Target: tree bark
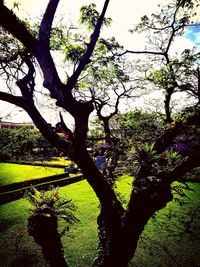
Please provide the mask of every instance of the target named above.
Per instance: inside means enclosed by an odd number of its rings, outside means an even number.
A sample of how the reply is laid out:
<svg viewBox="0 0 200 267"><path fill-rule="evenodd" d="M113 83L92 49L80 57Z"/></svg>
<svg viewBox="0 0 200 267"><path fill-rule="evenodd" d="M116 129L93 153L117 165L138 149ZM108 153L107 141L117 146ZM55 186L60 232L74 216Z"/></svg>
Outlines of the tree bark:
<svg viewBox="0 0 200 267"><path fill-rule="evenodd" d="M198 67L197 70L197 90L198 100L198 104L200 104L200 70Z"/></svg>
<svg viewBox="0 0 200 267"><path fill-rule="evenodd" d="M171 99L171 98L173 91L174 87L173 89L168 89L166 92L164 104L165 104L165 108L166 120L167 123L171 123L173 121L171 117L170 103Z"/></svg>
<svg viewBox="0 0 200 267"><path fill-rule="evenodd" d="M145 226L154 213L159 210L166 206L167 203L172 200L172 196L170 186L166 184L160 183L157 185L148 181L147 187L145 188L134 187L130 200L128 208L126 212L122 213L119 210L114 213L109 212L109 214L104 210L102 209L97 221L99 229L99 253L98 258L96 258L93 264L93 267L127 267L130 261L133 257L135 253L140 236L143 231Z"/></svg>
<svg viewBox="0 0 200 267"><path fill-rule="evenodd" d="M57 218L53 216L49 216L42 214L38 214L36 213L29 217L28 222L28 230L30 235L34 238L35 242L41 246L44 257L50 265L52 267L68 267L68 265L65 260L64 256L64 252L62 244L60 235L57 230L58 225L57 222Z"/></svg>
<svg viewBox="0 0 200 267"><path fill-rule="evenodd" d="M79 140L74 140L72 146L73 155L72 156L73 161L79 166L84 176L93 189L97 196L102 206L104 206L110 210L111 209L115 206L119 208L121 210L123 210L122 206L117 198L113 189L108 183L105 178L96 166L93 160L89 154L86 148L85 144L79 142Z"/></svg>

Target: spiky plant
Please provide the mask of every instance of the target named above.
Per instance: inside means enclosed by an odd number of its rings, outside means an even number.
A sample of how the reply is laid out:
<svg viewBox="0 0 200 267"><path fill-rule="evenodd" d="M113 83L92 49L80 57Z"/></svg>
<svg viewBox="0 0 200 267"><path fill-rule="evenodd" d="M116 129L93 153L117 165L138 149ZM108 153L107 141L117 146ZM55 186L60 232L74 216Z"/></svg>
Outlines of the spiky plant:
<svg viewBox="0 0 200 267"><path fill-rule="evenodd" d="M60 196L59 189L59 187L55 187L51 186L48 191L40 191L36 189L36 188L32 186L30 190L25 191L25 196L28 200L31 205L30 209L33 213L34 214L39 214L45 216L55 216L55 217L64 219L68 224L73 224L79 221L74 215L73 212L77 209L75 205L73 204L72 200L70 200L63 196Z"/></svg>
<svg viewBox="0 0 200 267"><path fill-rule="evenodd" d="M67 226L65 230L69 230L69 224L73 224L79 221L74 215L73 212L76 208L72 201L60 196L58 187L52 187L47 191L39 191L33 186L30 191L26 191L25 195L31 205L32 215L28 219L28 231L30 235L34 238L35 242L39 244L42 248L43 255L51 267L66 267L68 266L65 260L64 255L64 250L61 241L61 237L63 235L58 232L58 219L61 218L67 222Z"/></svg>

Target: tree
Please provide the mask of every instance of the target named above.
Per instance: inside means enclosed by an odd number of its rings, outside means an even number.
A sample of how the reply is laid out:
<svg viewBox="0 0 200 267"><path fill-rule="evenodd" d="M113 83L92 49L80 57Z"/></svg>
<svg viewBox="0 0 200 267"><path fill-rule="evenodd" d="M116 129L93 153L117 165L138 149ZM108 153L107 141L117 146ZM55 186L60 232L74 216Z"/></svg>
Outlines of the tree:
<svg viewBox="0 0 200 267"><path fill-rule="evenodd" d="M51 146L43 137L38 130L34 129L30 129L25 126L21 128L12 129L6 128L0 129L0 149L1 147L0 156L0 160L3 161L11 160L14 161L21 161L44 160L48 160L51 156L55 156L60 154L56 148Z"/></svg>
<svg viewBox="0 0 200 267"><path fill-rule="evenodd" d="M141 22L130 31L131 33L142 32L146 34L147 43L145 51L133 51L127 50L121 54L131 53L132 54L143 54L151 56L149 66L145 68L146 79L153 83L154 87L164 90L165 97L164 104L166 116L166 122L172 122L171 111L172 107L170 105L171 99L173 94L178 91L184 91L196 98L199 103L199 60L200 54L194 49L189 49L179 50L177 54L172 52L174 43L178 37L183 35L187 27L198 27L199 24L194 22L193 19L196 14L196 9L198 6L198 1L188 1L176 0L164 6L161 6L159 11L153 14L149 17L145 15L141 18Z"/></svg>
<svg viewBox="0 0 200 267"><path fill-rule="evenodd" d="M175 180L180 180L183 174L200 165L200 143L189 139L191 132L189 126L181 123L171 124L165 131L161 137L156 140L155 144L151 149L141 150L139 162L139 167L134 180L131 194L127 209L123 207L112 186L98 169L87 150L86 144L89 116L94 108L93 99L80 100L75 96L74 91L84 71L86 71L98 40L102 24L106 23L105 14L110 0L106 0L100 14L91 6L83 10L85 16L89 11L90 17L82 16L92 27L91 36L78 57L74 70L65 83L61 81L51 53L51 32L53 20L55 15L59 0L50 0L37 31L32 32L27 24L19 20L14 13L5 6L1 0L0 5L0 23L9 38L13 37L18 46L17 50L11 50L7 46L1 55L5 75L9 74L7 68L11 63L16 70L15 75L18 90L18 94L2 91L0 93L0 99L16 105L24 109L29 115L44 137L54 146L64 151L78 166L98 197L100 204L100 213L97 219L99 234L99 248L98 257L93 261L93 266L114 267L126 267L134 254L137 246L137 242L147 222L156 211L163 208L172 198L172 194L170 184ZM34 103L36 66L40 68L43 75L43 85L50 93L51 98L55 99L57 105L74 117L75 128L73 132L68 128L61 115L61 124L67 134L62 138L45 120ZM175 138L184 132L190 143L190 149L184 158L173 166L169 165L157 169L155 164L160 156L175 142ZM200 126L193 121L196 130L193 134L196 138ZM148 151L152 151L159 157L155 158ZM96 92L94 84L93 90ZM78 47L77 52L81 50Z"/></svg>
<svg viewBox="0 0 200 267"><path fill-rule="evenodd" d="M122 130L124 131L128 139L129 138L133 138L132 142L135 146L143 144L145 141L148 142L153 142L162 134L164 122L163 121L163 115L156 112L144 112L139 109L137 109L129 112L120 116L123 117L118 121L120 121Z"/></svg>
<svg viewBox="0 0 200 267"><path fill-rule="evenodd" d="M179 84L178 89L183 92L185 92L197 99L197 103L200 104L200 76L199 63L200 53L196 53L191 50L187 49L183 51L182 56L179 62L174 62L175 67L177 64L176 73L176 78ZM183 81L185 82L180 82Z"/></svg>

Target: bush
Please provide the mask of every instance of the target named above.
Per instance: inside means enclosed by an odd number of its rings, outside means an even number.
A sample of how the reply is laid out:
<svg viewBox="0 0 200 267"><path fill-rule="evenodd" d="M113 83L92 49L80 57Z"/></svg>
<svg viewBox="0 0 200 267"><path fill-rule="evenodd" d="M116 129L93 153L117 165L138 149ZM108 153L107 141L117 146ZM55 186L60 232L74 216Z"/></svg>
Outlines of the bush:
<svg viewBox="0 0 200 267"><path fill-rule="evenodd" d="M0 129L0 161L12 160L13 161L42 159L47 159L52 156L59 156L60 152L56 149L51 146L41 135L38 130L32 129L28 129L26 126L21 128L14 129L4 128Z"/></svg>

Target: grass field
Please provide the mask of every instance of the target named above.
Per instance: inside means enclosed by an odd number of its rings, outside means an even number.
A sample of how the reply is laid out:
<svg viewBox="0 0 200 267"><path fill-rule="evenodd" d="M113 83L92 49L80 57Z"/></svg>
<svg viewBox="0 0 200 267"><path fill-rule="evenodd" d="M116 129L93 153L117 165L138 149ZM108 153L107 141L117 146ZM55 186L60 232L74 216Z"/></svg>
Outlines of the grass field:
<svg viewBox="0 0 200 267"><path fill-rule="evenodd" d="M140 239L138 246L136 255L132 266L143 267L195 267L200 266L200 224L200 184L190 183L188 184L192 191L186 191L188 198L184 198L185 204L181 205L174 201L168 203L167 207L157 212L156 216L149 221Z"/></svg>
<svg viewBox="0 0 200 267"><path fill-rule="evenodd" d="M190 184L194 191L188 191L189 198L186 205L181 206L175 202L169 203L167 207L158 213L154 218L150 220L139 242L137 252L130 266L133 267L153 267L184 266L182 267L197 266L200 261L200 244L199 240L200 218L199 210L200 204L200 184ZM72 226L69 232L62 237L66 257L71 267L87 267L91 266L92 261L96 254L97 248L97 233L96 218L99 212L98 205L98 201L94 193L85 180L77 183L66 186L60 189L60 193L68 197L73 200L78 209L75 214L79 218L80 222ZM24 198L19 200L0 206L0 226L1 238L0 242L1 252L0 259L1 257L0 266L4 267L15 266L25 267L26 266L33 267L46 266L41 254L40 249L34 242L30 236L26 233L19 244L19 248L17 251L17 240L19 233L25 231L29 214L28 203ZM130 192L131 178L127 178L117 183L119 190L127 200ZM60 231L65 227L65 222L60 222Z"/></svg>
<svg viewBox="0 0 200 267"><path fill-rule="evenodd" d="M9 184L17 182L20 182L32 179L40 178L53 175L64 173L64 169L62 168L54 168L39 166L23 165L7 163L0 163L0 186L2 185Z"/></svg>
<svg viewBox="0 0 200 267"><path fill-rule="evenodd" d="M73 199L75 204L78 208L76 215L80 222L72 226L71 229L62 239L65 249L66 257L69 261L71 266L82 267L90 266L90 263L96 252L97 244L97 230L95 221L99 211L98 208L98 201L89 185L88 185L86 181L82 181L62 188L60 190L61 194ZM22 199L17 201L16 201L0 206L0 212L1 222L0 226L1 236L0 245L1 249L0 262L0 266L32 266L45 266L45 264L39 248L33 241L31 237L26 233L23 239L20 243L18 253L16 253L16 247L17 233L22 229L26 229L28 215L30 214L28 207L28 203L26 199ZM65 227L65 222L60 221L60 231Z"/></svg>

